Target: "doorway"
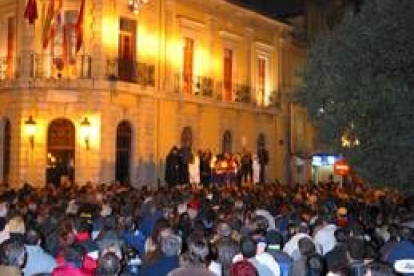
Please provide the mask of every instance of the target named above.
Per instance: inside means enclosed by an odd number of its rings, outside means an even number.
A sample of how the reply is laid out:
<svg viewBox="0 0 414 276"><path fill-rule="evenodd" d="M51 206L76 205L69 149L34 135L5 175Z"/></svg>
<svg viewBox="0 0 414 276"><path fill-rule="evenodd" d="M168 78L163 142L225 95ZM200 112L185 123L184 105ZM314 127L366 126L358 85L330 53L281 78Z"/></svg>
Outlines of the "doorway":
<svg viewBox="0 0 414 276"><path fill-rule="evenodd" d="M69 182L74 183L75 169L75 126L69 119L59 118L61 119L56 119L51 122L48 129L47 146L47 160L46 177L47 183L52 183L56 185L59 185L64 182Z"/></svg>
<svg viewBox="0 0 414 276"><path fill-rule="evenodd" d="M116 143L116 180L123 184L130 184L130 169L131 165L130 163L131 159L132 145L132 129L130 123L126 121L123 121L118 124L117 130Z"/></svg>

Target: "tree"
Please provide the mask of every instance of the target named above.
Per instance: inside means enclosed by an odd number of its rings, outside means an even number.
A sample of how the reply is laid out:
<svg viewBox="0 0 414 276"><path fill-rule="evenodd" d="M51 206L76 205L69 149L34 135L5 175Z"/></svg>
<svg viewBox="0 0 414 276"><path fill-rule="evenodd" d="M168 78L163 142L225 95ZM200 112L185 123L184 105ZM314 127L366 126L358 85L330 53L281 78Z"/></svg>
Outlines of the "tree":
<svg viewBox="0 0 414 276"><path fill-rule="evenodd" d="M309 114L319 131L321 143L330 146L332 150L343 154L358 174L372 184L392 186L404 190L412 190L414 186L409 183L414 180L414 29L414 0L370 0L365 3L357 14L348 14L338 26L322 38L310 49L307 63L302 72L303 83L295 94L295 100L307 108ZM346 148L341 144L346 136Z"/></svg>

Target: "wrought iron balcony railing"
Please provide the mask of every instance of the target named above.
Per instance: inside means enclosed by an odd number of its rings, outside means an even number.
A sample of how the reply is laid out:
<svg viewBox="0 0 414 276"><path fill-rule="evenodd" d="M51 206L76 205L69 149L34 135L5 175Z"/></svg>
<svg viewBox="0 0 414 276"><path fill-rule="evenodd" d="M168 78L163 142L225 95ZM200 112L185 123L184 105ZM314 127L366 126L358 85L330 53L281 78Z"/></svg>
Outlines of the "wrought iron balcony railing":
<svg viewBox="0 0 414 276"><path fill-rule="evenodd" d="M212 78L204 76L197 76L177 74L176 73L174 83L174 91L179 93L190 94L210 98L214 97L214 81Z"/></svg>
<svg viewBox="0 0 414 276"><path fill-rule="evenodd" d="M78 55L73 57L69 57L47 54L40 54L33 52L27 52L16 58L4 57L0 57L0 80L11 80L26 77L36 79L85 79L90 79L91 77L92 58L88 55Z"/></svg>
<svg viewBox="0 0 414 276"><path fill-rule="evenodd" d="M107 75L108 79L115 81L117 80L122 81L140 84L140 85L155 87L155 66L153 65L135 61L136 60L128 59L116 58L118 59L107 59Z"/></svg>

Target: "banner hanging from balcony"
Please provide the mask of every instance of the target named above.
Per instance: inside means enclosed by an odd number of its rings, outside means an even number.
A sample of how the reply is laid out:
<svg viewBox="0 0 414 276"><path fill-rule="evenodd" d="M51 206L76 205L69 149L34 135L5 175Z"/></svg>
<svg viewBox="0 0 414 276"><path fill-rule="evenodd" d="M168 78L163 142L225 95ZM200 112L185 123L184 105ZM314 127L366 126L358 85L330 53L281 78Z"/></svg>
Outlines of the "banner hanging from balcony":
<svg viewBox="0 0 414 276"><path fill-rule="evenodd" d="M80 48L82 47L83 41L84 29L83 31L85 12L85 0L82 0L81 3L78 19L76 25L77 36L76 45L76 53L79 52Z"/></svg>
<svg viewBox="0 0 414 276"><path fill-rule="evenodd" d="M36 0L28 0L24 14L24 18L28 20L30 24L34 24L36 19L38 18L38 15L37 4Z"/></svg>
<svg viewBox="0 0 414 276"><path fill-rule="evenodd" d="M43 49L47 48L50 40L54 37L57 25L58 25L62 23L61 13L63 5L63 0L50 0L45 17L43 27L42 39L42 43Z"/></svg>

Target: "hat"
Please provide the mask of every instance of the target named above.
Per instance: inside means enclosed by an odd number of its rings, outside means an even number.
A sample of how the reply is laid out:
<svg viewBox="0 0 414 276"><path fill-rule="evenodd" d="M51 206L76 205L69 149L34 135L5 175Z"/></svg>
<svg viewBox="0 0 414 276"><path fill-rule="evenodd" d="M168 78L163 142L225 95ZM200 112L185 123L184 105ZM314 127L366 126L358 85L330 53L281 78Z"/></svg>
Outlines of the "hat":
<svg viewBox="0 0 414 276"><path fill-rule="evenodd" d="M346 216L347 214L347 208L343 207L339 207L341 208L338 208L337 213L339 216Z"/></svg>

